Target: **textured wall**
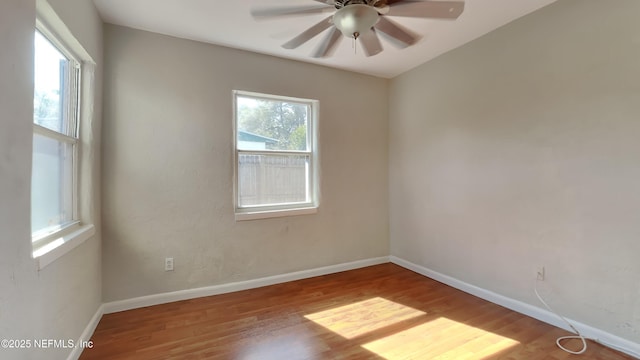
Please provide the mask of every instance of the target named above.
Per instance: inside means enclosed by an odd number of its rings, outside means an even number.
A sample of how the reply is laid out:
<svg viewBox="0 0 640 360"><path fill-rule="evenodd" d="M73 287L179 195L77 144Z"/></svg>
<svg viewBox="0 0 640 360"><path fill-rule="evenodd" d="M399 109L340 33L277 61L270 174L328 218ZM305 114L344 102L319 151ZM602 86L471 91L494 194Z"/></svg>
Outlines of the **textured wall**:
<svg viewBox="0 0 640 360"><path fill-rule="evenodd" d="M0 45L3 49L0 58L0 176L0 339L44 339L77 340L101 302L101 255L100 237L96 236L40 271L31 256L30 204L33 104L33 38L35 22L35 1L15 0L3 0L0 4ZM94 103L96 116L92 124L81 130L87 139L100 137L100 83L102 36L102 23L91 2L78 0L74 1L56 1L51 5L98 64L96 79L97 94ZM93 195L93 200L84 203L83 218L91 218L99 230L99 152L98 143L93 143L83 154L83 192ZM0 349L0 359L66 359L70 349L32 349L10 350Z"/></svg>
<svg viewBox="0 0 640 360"><path fill-rule="evenodd" d="M387 80L190 41L109 25L105 32L106 71L105 76L105 117L103 135L104 300L108 301L250 279L380 256L388 255L387 147ZM320 100L319 138L321 173L321 204L318 214L292 217L235 222L232 189L232 93L236 89ZM164 257L175 257L175 272L164 272Z"/></svg>
<svg viewBox="0 0 640 360"><path fill-rule="evenodd" d="M640 1L562 0L392 80L390 93L390 219L392 254L480 287L539 306L532 290L536 265L546 265L547 278L541 289L553 307L569 317L639 343L640 339L640 173L640 30L637 20Z"/></svg>
<svg viewBox="0 0 640 360"><path fill-rule="evenodd" d="M0 245L1 249L0 254L0 339L32 337L34 331L41 336L43 324L38 320L42 313L42 302L38 298L38 280L34 262L31 258L30 201L30 187L33 101L33 52L32 47L35 1L10 0L0 2L0 44L3 50L0 56L0 128ZM16 351L10 355L17 357L20 353Z"/></svg>

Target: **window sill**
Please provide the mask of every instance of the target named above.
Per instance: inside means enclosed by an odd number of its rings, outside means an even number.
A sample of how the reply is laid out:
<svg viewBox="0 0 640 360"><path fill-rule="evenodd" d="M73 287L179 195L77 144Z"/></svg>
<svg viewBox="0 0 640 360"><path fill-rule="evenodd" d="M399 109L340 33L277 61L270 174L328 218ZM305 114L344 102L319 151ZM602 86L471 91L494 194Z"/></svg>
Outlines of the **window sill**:
<svg viewBox="0 0 640 360"><path fill-rule="evenodd" d="M242 221L262 219L281 217L295 216L313 214L317 213L318 209L317 207L307 207L305 208L300 208L281 210L259 211L236 212L235 217L235 221Z"/></svg>
<svg viewBox="0 0 640 360"><path fill-rule="evenodd" d="M93 224L81 226L68 234L62 235L53 241L33 251L33 256L38 264L38 270L41 270L83 243L90 238L95 235L95 228Z"/></svg>

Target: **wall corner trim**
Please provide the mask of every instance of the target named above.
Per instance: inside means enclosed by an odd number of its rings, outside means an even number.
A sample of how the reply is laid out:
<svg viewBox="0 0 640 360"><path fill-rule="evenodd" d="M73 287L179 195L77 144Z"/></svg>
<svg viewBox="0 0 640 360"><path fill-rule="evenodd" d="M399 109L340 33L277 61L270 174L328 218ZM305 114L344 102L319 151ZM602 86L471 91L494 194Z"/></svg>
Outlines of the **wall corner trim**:
<svg viewBox="0 0 640 360"><path fill-rule="evenodd" d="M196 298L209 296L245 290L256 288L323 275L346 271L389 262L389 256L371 258L306 270L243 281L203 287L163 293L110 302L103 304L104 308L104 314L112 313L149 306Z"/></svg>
<svg viewBox="0 0 640 360"><path fill-rule="evenodd" d="M68 356L67 360L78 360L80 357L84 349L78 345L88 342L91 338L96 328L104 313L104 304L101 304L96 311L96 312L87 325L81 335L76 344L77 345Z"/></svg>
<svg viewBox="0 0 640 360"><path fill-rule="evenodd" d="M389 257L390 262L470 294L528 316L568 331L571 331L564 322L559 319L556 315L544 309L499 294L476 286L403 259L392 255ZM631 341L571 319L567 319L587 338L606 346L640 359L640 344Z"/></svg>

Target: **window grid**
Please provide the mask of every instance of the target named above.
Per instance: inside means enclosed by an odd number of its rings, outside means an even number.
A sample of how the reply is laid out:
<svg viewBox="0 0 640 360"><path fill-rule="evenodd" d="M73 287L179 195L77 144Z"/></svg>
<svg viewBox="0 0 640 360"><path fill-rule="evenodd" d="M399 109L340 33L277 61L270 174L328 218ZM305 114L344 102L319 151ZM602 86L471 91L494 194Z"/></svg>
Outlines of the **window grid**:
<svg viewBox="0 0 640 360"><path fill-rule="evenodd" d="M55 240L62 231L72 231L79 226L78 197L78 158L79 136L79 111L81 64L53 34L37 20L35 33L36 41L43 39L46 43L40 43L40 47L49 47L61 55L57 93L58 125L54 127L36 114L36 93L34 95L34 176L32 180L32 241L34 250L42 248ZM36 70L39 65L34 61L35 72L45 73L43 79L36 79L37 83L44 82L53 82L46 69ZM59 214L48 220L45 226L43 222L47 209L58 207ZM47 185L46 175L51 175L42 168L53 169L56 176ZM49 151L36 151L45 148Z"/></svg>
<svg viewBox="0 0 640 360"><path fill-rule="evenodd" d="M303 208L316 208L318 203L316 172L317 151L315 141L315 123L317 116L317 101L261 94L239 91L234 91L234 112L235 178L234 185L236 214L285 211ZM280 144L271 145L277 149L269 149L263 143L261 148L257 149L242 142L240 133L247 129L241 129L239 114L239 102L243 100L260 101L298 106L306 108L304 149L278 149ZM263 137L264 141L270 141L269 137ZM253 137L257 134L247 133Z"/></svg>

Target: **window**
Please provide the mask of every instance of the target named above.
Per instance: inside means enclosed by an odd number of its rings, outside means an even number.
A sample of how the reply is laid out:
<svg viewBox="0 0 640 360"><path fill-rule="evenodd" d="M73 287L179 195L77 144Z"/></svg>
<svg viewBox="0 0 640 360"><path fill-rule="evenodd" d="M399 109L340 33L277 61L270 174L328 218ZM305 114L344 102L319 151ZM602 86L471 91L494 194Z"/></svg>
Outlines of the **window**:
<svg viewBox="0 0 640 360"><path fill-rule="evenodd" d="M56 46L37 29L35 33L34 78L34 124L32 186L32 229L33 239L37 240L47 234L69 225L77 220L76 197L76 181L78 130L78 104L80 64L65 51Z"/></svg>
<svg viewBox="0 0 640 360"><path fill-rule="evenodd" d="M76 247L81 236L83 241L95 232L93 226L81 226L78 205L79 157L80 93L82 64L63 43L38 20L34 37L34 92L33 143L31 196L31 223L33 254L34 258L41 257L73 239ZM59 249L39 262L41 269L44 262L48 263L73 248L63 251Z"/></svg>
<svg viewBox="0 0 640 360"><path fill-rule="evenodd" d="M235 189L236 219L243 220L268 217L305 214L315 212L318 206L318 187L316 125L318 101L303 99L236 91L234 95L235 117Z"/></svg>

